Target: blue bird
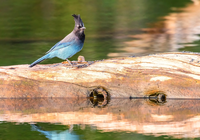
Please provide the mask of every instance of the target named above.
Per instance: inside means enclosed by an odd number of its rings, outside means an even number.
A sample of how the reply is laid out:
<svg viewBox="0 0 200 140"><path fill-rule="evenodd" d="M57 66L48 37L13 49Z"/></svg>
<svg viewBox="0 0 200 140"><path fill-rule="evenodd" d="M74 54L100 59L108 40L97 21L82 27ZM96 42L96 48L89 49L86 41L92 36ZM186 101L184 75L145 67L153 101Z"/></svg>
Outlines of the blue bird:
<svg viewBox="0 0 200 140"><path fill-rule="evenodd" d="M80 15L73 14L72 16L74 17L75 22L75 26L72 32L66 36L66 37L56 44L47 52L46 51L46 55L45 55L32 63L29 67L32 67L41 62L44 60L49 59L56 57L61 58L59 59L67 60L69 64L73 67L73 66L69 60L67 59L71 57L81 50L83 47L84 42L85 38L84 30L86 29L84 26L84 24L81 19L80 16Z"/></svg>

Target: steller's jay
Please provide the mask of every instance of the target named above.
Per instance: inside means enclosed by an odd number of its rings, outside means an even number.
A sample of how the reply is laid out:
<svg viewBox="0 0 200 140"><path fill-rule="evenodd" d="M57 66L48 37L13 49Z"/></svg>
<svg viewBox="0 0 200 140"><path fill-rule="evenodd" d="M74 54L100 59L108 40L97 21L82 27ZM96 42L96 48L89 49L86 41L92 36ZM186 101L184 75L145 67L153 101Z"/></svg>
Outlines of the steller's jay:
<svg viewBox="0 0 200 140"><path fill-rule="evenodd" d="M52 58L57 57L64 60L67 60L70 65L73 66L69 60L68 59L81 50L83 47L84 42L85 38L84 29L87 29L84 26L84 24L81 19L80 16L80 15L73 14L72 16L73 16L75 21L75 25L74 30L63 39L52 47L45 55L34 62L28 67L32 67L44 60Z"/></svg>

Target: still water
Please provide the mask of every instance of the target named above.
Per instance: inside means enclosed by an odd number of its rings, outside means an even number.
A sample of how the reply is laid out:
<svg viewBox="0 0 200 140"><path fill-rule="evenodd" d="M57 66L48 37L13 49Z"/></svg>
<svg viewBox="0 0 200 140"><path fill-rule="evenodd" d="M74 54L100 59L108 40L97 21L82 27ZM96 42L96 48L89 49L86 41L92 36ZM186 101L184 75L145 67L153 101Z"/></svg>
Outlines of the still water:
<svg viewBox="0 0 200 140"><path fill-rule="evenodd" d="M98 105L93 103L91 99L80 98L78 99L73 98L69 99L49 98L44 98L40 99L0 99L1 107L0 121L1 119L0 128L1 139L51 139L55 140L59 139L82 140L109 140L115 138L116 140L149 139L155 140L170 139L191 139L200 137L200 104L199 100L175 100L169 99L166 101L161 102L147 99L110 99L107 105L101 106L102 101L98 101Z"/></svg>
<svg viewBox="0 0 200 140"><path fill-rule="evenodd" d="M12 0L0 0L0 66L22 64L29 64L44 54L57 42L73 30L74 22L71 15L75 13L80 14L86 27L86 40L82 51L73 56L70 60L76 60L79 55L84 55L87 61L126 56L139 56L162 52L187 51L200 52L200 2L196 0L107 0L96 1L90 0L30 0L20 0L16 1ZM138 100L120 99L112 99L105 107L98 107L93 105L89 99L0 99L0 139L34 139L51 139L90 140L109 140L114 138L117 140L148 139L152 140L171 139L200 139L200 113L198 100L169 100L161 103L142 99ZM55 58L41 63L60 63L62 60Z"/></svg>
<svg viewBox="0 0 200 140"><path fill-rule="evenodd" d="M199 42L200 26L200 5L197 0L196 3L189 0L113 0L103 0L99 1L85 0L84 1L78 0L57 0L20 0L16 1L12 0L5 1L1 0L0 3L0 59L0 65L30 64L35 60L43 55L55 44L73 30L74 26L74 21L71 15L75 13L80 14L87 29L85 30L86 38L83 50L71 58L70 60L77 60L78 55L83 55L88 61L124 56L137 56L146 55L154 53L174 51L193 51L200 52ZM44 61L43 63L57 63L63 61L59 59L56 58Z"/></svg>

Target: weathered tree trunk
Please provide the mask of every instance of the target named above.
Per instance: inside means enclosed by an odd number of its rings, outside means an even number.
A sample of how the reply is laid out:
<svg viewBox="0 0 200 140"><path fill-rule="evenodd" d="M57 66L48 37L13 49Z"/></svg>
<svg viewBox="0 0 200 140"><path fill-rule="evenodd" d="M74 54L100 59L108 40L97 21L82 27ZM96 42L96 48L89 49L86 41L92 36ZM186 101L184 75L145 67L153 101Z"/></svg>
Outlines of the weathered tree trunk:
<svg viewBox="0 0 200 140"><path fill-rule="evenodd" d="M164 53L141 57L130 57L109 59L101 61L97 61L87 67L79 68L71 68L63 64L38 65L30 69L27 65L22 65L6 66L0 67L0 98L19 98L26 97L30 98L39 97L88 97L100 93L105 97L107 96L112 98L115 97L147 97L153 95L158 95L160 94L169 98L200 98L200 55L193 53L182 53L179 52L175 53Z"/></svg>

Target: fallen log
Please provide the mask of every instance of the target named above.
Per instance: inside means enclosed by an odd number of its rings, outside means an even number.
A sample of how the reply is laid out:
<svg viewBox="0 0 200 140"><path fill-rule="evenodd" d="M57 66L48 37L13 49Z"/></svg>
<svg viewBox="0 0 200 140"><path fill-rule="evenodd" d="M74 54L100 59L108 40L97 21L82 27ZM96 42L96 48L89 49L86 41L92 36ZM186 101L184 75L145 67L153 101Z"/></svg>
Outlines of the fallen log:
<svg viewBox="0 0 200 140"><path fill-rule="evenodd" d="M51 64L43 65L39 64L32 68L29 68L28 65L22 65L4 66L0 67L0 98L26 98L49 97L84 97L99 96L101 95L105 98L133 98L137 97L141 98L161 95L161 99L170 98L200 98L200 54L197 53L179 52L174 53L165 53L139 57L130 57L116 58L93 62L89 62L89 65L81 68L76 67L72 68L64 64Z"/></svg>

